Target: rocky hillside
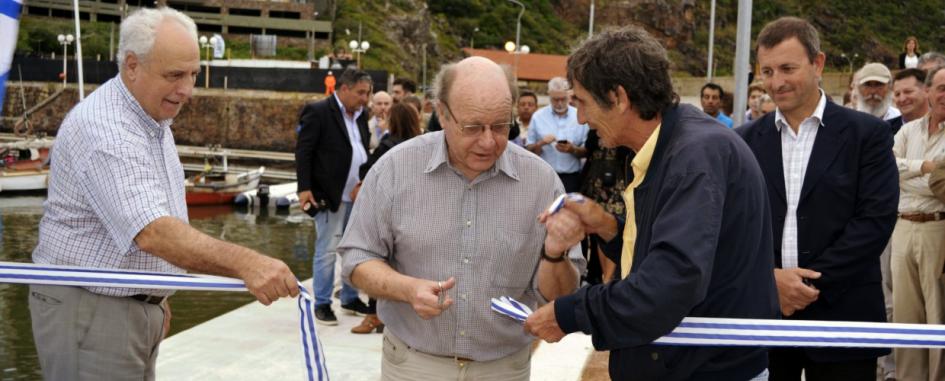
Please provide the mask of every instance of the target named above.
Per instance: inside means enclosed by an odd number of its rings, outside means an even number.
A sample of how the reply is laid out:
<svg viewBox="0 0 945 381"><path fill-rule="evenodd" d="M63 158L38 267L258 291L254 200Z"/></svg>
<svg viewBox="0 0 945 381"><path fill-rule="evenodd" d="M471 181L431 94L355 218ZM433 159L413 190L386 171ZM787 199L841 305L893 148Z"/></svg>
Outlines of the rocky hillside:
<svg viewBox="0 0 945 381"><path fill-rule="evenodd" d="M440 64L461 57L461 47L501 49L505 41L514 41L516 22L520 7L507 0L338 0L335 33L337 46L355 37L359 21L372 47L364 58L366 67L387 69L398 75L405 75L421 80L423 51L427 53L429 79ZM905 36L917 35L923 50L945 50L945 2L941 0L889 0L885 1L829 0L755 0L753 6L753 37L769 21L784 15L795 15L812 21L821 30L824 50L828 53L828 65L834 70L847 70L851 63L855 67L870 61L881 61L894 67ZM710 0L595 0L595 30L632 23L642 25L661 40L668 49L678 71L695 76L705 76ZM564 54L586 37L591 0L520 0L527 7L522 19L521 41L536 53ZM717 75L730 74L734 56L738 0L717 0L715 53ZM841 53L856 57L852 62L842 57Z"/></svg>

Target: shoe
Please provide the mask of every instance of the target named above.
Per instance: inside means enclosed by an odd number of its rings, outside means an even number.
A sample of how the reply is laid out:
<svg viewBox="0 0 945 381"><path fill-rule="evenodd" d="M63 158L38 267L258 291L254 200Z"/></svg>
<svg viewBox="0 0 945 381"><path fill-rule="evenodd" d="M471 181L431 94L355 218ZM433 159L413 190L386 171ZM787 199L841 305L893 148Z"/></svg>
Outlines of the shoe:
<svg viewBox="0 0 945 381"><path fill-rule="evenodd" d="M338 325L338 321L336 317L329 304L323 304L315 307L314 315L317 323L324 325L333 326Z"/></svg>
<svg viewBox="0 0 945 381"><path fill-rule="evenodd" d="M352 328L350 332L357 334L368 334L375 330L378 333L383 333L384 328L384 324L380 320L376 314L368 314L362 321L359 325Z"/></svg>
<svg viewBox="0 0 945 381"><path fill-rule="evenodd" d="M366 316L373 313L366 304L359 299L355 299L355 300L349 303L342 305L342 309L347 313L351 315L362 316Z"/></svg>

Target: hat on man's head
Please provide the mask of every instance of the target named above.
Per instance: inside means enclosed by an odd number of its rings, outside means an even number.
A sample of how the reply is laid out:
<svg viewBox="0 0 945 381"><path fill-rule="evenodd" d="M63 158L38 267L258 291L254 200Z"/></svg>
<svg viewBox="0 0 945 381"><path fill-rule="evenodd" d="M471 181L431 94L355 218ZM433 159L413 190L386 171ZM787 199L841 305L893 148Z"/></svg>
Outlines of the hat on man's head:
<svg viewBox="0 0 945 381"><path fill-rule="evenodd" d="M865 65L860 69L858 79L859 77L858 85L862 85L871 81L877 81L885 84L890 82L892 78L890 70L884 65L880 63L870 63Z"/></svg>

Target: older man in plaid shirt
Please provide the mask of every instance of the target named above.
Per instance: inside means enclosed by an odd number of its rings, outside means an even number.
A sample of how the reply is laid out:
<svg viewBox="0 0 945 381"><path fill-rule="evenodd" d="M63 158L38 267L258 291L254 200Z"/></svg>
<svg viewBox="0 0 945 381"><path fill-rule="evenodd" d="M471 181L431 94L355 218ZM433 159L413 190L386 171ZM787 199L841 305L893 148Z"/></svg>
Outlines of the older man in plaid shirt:
<svg viewBox="0 0 945 381"><path fill-rule="evenodd" d="M67 116L59 131L53 152L48 197L40 227L39 242L33 253L34 263L177 273L189 270L244 279L249 290L264 304L298 293L297 280L285 263L240 246L213 239L189 226L184 196L183 173L170 128L173 119L191 96L199 66L196 28L191 18L168 8L142 9L122 21L118 55L120 74L97 89ZM158 346L169 325L170 311L166 299L174 291L115 288L31 285L30 302L34 336L45 380L153 379Z"/></svg>

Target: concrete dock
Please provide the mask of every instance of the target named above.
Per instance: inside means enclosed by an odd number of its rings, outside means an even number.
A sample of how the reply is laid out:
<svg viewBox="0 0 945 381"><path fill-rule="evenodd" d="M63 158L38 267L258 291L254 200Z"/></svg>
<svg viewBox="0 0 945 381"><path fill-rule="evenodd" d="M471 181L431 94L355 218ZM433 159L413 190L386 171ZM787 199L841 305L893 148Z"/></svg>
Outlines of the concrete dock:
<svg viewBox="0 0 945 381"><path fill-rule="evenodd" d="M157 367L157 380L300 380L305 378L298 327L299 319L296 300L283 299L268 307L256 302L247 305L175 335L164 341L161 346ZM351 334L350 329L361 321L362 317L343 314L337 300L333 307L338 316L339 326L316 325L318 335L323 345L330 377L335 381L356 380L380 380L382 335L376 333L364 335ZM533 353L532 364L532 380L564 381L580 380L586 361L593 350L589 336L573 334L556 344L541 343ZM303 284L312 284L310 279Z"/></svg>

